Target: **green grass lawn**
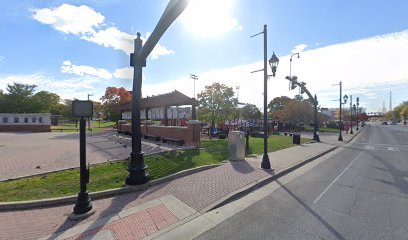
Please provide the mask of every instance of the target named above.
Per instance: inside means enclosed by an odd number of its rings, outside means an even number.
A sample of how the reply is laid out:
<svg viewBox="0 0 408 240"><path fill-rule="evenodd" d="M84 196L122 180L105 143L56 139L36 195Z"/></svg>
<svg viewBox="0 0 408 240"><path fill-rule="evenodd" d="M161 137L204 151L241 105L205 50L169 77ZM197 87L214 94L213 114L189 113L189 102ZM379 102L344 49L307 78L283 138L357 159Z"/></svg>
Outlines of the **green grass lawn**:
<svg viewBox="0 0 408 240"><path fill-rule="evenodd" d="M4 182L0 182L0 201L18 201L59 197L78 194L79 190L79 169L68 170L15 180ZM221 140L203 140L202 143L203 150L196 149L181 151L173 151L155 155L146 156L145 161L148 166L148 171L152 180L160 178L188 169L205 165L221 163L228 158L228 143L226 139ZM90 172L90 182L87 187L88 191L92 192L122 187L124 186L124 180L128 174L127 170L128 160L124 161L92 165ZM268 149L270 152L293 146L291 137L272 135L268 141ZM248 154L263 154L263 138L250 138L250 148ZM302 144L310 141L306 139L302 139Z"/></svg>
<svg viewBox="0 0 408 240"><path fill-rule="evenodd" d="M338 133L339 131L338 129L334 128L324 127L320 127L320 132ZM310 126L305 126L305 131L313 132L314 130L314 128Z"/></svg>

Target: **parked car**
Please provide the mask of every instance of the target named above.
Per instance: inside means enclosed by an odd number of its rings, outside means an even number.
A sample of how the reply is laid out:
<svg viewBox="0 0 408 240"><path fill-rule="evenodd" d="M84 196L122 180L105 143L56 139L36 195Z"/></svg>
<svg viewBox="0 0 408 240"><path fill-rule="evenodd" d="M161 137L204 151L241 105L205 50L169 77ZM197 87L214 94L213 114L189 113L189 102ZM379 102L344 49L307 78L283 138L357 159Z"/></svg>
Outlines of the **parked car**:
<svg viewBox="0 0 408 240"><path fill-rule="evenodd" d="M396 121L391 121L390 125L396 125L397 124Z"/></svg>
<svg viewBox="0 0 408 240"><path fill-rule="evenodd" d="M384 121L380 124L383 125L388 125L388 122L386 121Z"/></svg>

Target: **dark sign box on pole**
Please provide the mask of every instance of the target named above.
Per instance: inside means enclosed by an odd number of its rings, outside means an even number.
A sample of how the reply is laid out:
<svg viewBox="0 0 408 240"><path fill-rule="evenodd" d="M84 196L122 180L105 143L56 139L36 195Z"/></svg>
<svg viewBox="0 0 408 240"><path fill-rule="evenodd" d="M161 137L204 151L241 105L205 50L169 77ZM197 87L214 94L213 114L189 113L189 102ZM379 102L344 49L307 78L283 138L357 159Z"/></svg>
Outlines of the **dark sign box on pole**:
<svg viewBox="0 0 408 240"><path fill-rule="evenodd" d="M93 103L94 102L90 101L74 100L72 103L72 115L76 117L92 117L93 115Z"/></svg>

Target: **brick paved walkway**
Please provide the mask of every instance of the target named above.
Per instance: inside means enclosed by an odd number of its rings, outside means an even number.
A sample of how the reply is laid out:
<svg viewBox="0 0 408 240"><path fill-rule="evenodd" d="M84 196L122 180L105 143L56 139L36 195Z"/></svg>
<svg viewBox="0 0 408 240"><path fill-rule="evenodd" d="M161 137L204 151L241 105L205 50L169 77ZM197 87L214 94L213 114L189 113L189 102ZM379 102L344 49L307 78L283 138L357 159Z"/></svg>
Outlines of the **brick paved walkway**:
<svg viewBox="0 0 408 240"><path fill-rule="evenodd" d="M66 133L52 132L50 133L0 133L0 181L65 169L79 167L79 133ZM112 131L87 133L87 159L91 164L124 159L128 157L131 151L131 140L129 136L119 135ZM142 149L146 155L152 154L177 148L170 145L158 145L157 142L142 141Z"/></svg>
<svg viewBox="0 0 408 240"><path fill-rule="evenodd" d="M210 206L229 194L273 174L272 172L261 170L259 166L262 155L245 161L228 162L221 166L163 183L147 189L104 199L92 201L96 213L83 221L73 221L68 219L68 215L72 212L73 205L50 207L19 211L0 212L0 239L35 239L67 233L73 229L80 229L80 232L66 237L79 237L84 233L108 238L125 239L131 236L146 236L165 227L180 218L175 219L164 207L158 204L136 214L132 209L165 198L170 195L190 208L198 212ZM333 136L331 142L318 143L302 145L270 153L271 164L277 173L296 163L312 157L333 147L335 136ZM124 229L134 228L139 227L137 232L125 232ZM144 219L146 226L138 222L140 218ZM126 217L120 218L121 213L125 213ZM345 136L346 141L349 136Z"/></svg>

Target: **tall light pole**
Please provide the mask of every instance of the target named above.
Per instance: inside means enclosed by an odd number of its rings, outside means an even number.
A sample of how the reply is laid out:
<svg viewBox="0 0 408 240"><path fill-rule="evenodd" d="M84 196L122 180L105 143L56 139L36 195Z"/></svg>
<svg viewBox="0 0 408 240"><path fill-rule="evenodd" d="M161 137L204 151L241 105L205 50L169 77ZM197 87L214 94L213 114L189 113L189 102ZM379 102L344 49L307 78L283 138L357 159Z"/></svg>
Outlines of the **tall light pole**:
<svg viewBox="0 0 408 240"><path fill-rule="evenodd" d="M342 95L342 83L340 80L339 87L340 92L339 99L339 121L340 119L339 126L339 134L338 141L343 141L342 132L342 104L344 104L347 102L348 96L346 95L343 97ZM343 98L344 99L344 103L342 101L342 96Z"/></svg>
<svg viewBox="0 0 408 240"><path fill-rule="evenodd" d="M240 86L238 85L236 86L237 94L237 102L239 102L239 94Z"/></svg>
<svg viewBox="0 0 408 240"><path fill-rule="evenodd" d="M268 128L267 107L267 82L268 78L267 69L267 25L264 25L264 27L263 31L259 33L252 36L251 37L251 38L258 35L263 34L264 36L264 68L261 70L257 70L259 71L263 71L264 73L264 152L261 164L261 168L264 169L268 170L272 170L268 155L267 145L268 133ZM272 76L275 77L276 70L279 63L279 60L275 54L273 52L273 54L270 60L269 59L269 64L272 70ZM254 71L252 72L256 72L258 71Z"/></svg>
<svg viewBox="0 0 408 240"><path fill-rule="evenodd" d="M351 131L350 129L350 134L355 134L353 133L352 120L353 115L352 112L353 114L352 105L352 95L350 95L350 127Z"/></svg>
<svg viewBox="0 0 408 240"><path fill-rule="evenodd" d="M146 64L146 59L170 25L171 25L184 10L187 6L190 0L170 0L156 26L143 46L142 41L140 38L141 34L137 32L137 37L134 42L134 53L131 53L130 60L130 65L134 67L132 94L132 151L130 154L130 162L128 168L129 175L126 178L125 183L128 185L139 185L148 182L150 178L147 170L147 166L144 162L144 154L141 149L140 105L142 81L142 71Z"/></svg>
<svg viewBox="0 0 408 240"><path fill-rule="evenodd" d="M298 53L293 53L295 54L291 54L290 59L290 72L289 79L292 80L291 69L292 71L292 57L297 55L298 58L300 58L300 54ZM291 90L291 84L289 81L289 90Z"/></svg>
<svg viewBox="0 0 408 240"><path fill-rule="evenodd" d="M194 85L194 93L193 91L194 95L193 99L194 103L193 101L192 112L192 119L195 120L196 120L196 100L195 87L195 83L197 79L198 81L198 76L194 75L195 74L190 74L190 78L193 79Z"/></svg>
<svg viewBox="0 0 408 240"><path fill-rule="evenodd" d="M88 131L91 129L90 124L90 117L88 117ZM87 94L87 99L89 102L90 98L89 97L94 95L92 94Z"/></svg>
<svg viewBox="0 0 408 240"><path fill-rule="evenodd" d="M359 97L356 98L357 104L356 112L357 120L357 125L356 129L358 132L359 128L358 125L359 127Z"/></svg>

